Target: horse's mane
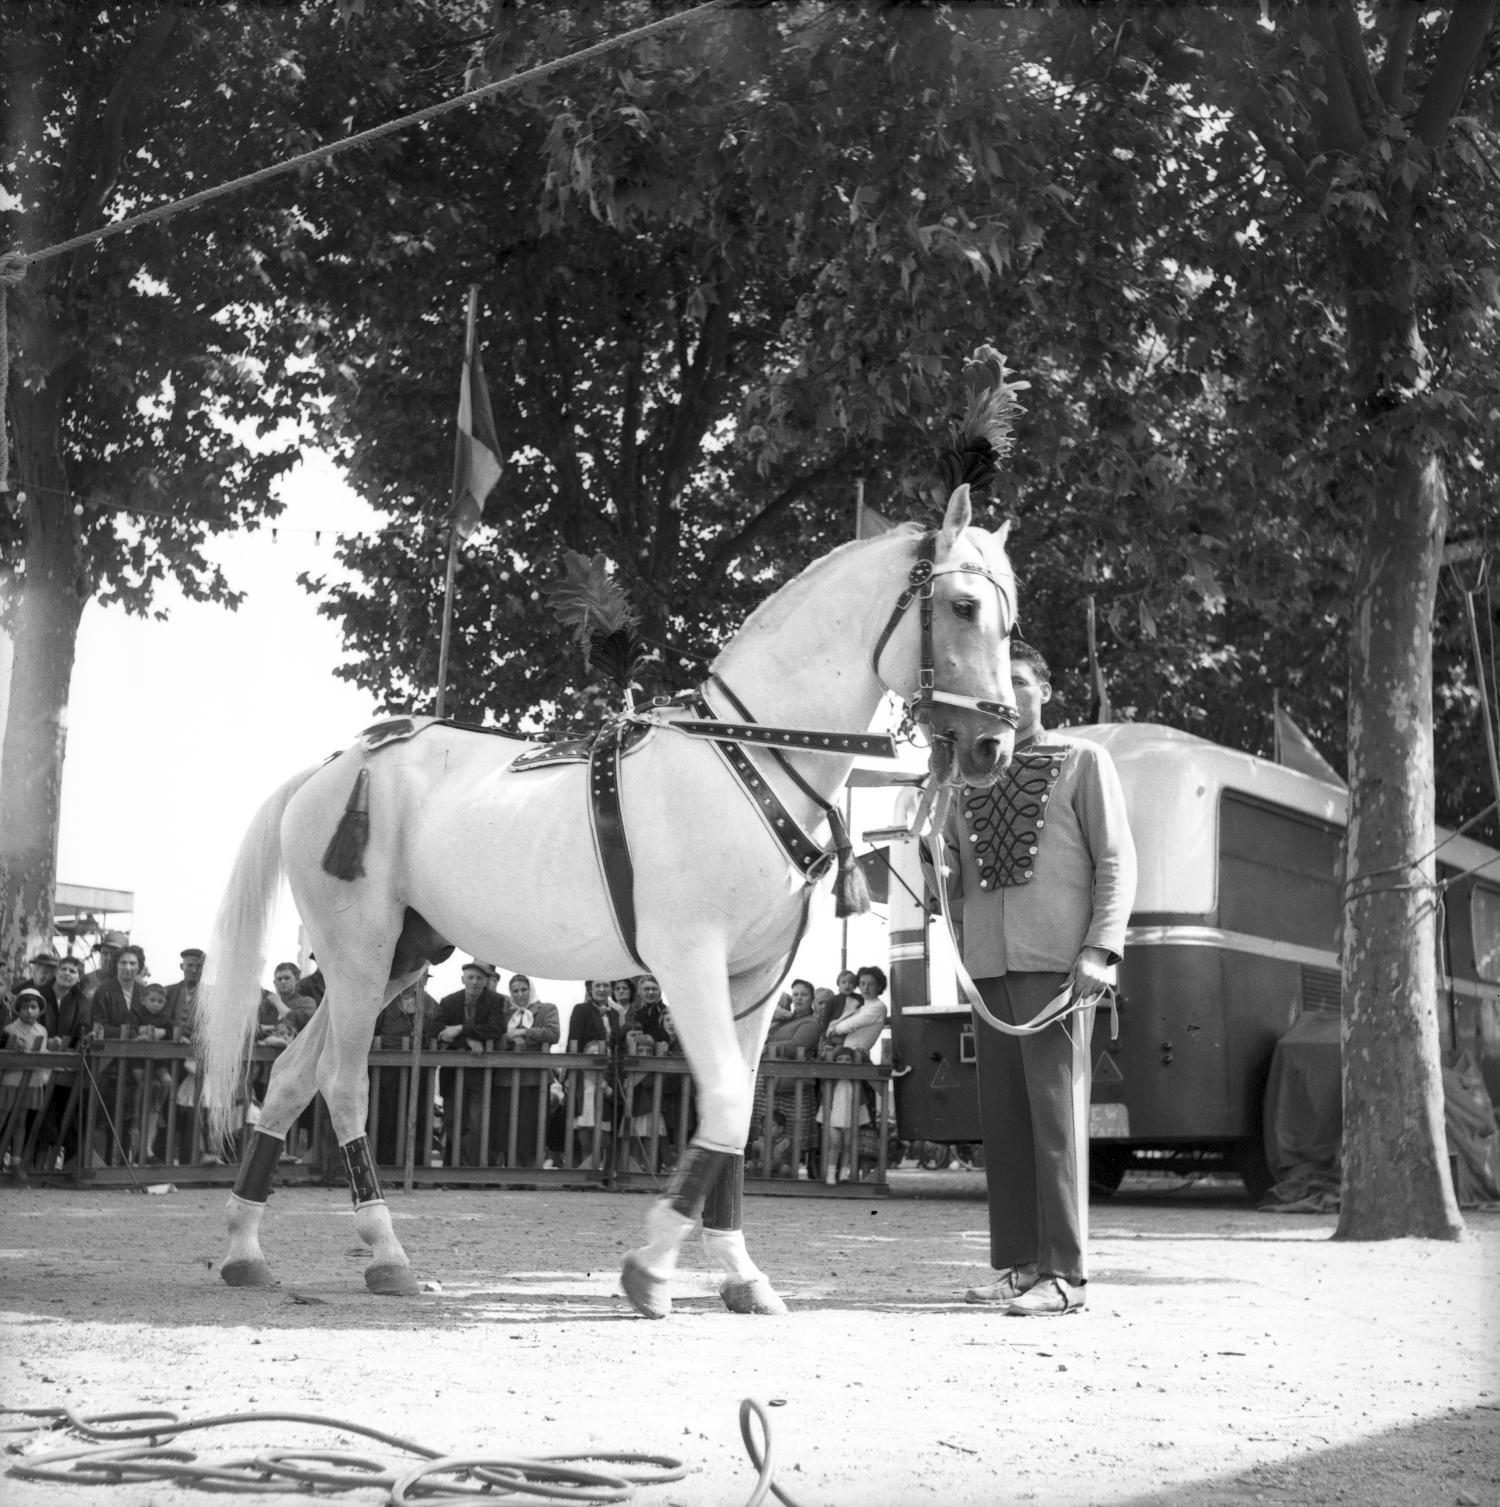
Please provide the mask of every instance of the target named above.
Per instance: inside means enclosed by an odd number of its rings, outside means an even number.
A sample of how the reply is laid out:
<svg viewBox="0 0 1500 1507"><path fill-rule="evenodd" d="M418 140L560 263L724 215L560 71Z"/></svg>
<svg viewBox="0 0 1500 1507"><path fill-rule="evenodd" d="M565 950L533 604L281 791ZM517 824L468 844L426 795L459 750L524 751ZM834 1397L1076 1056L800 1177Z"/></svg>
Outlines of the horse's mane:
<svg viewBox="0 0 1500 1507"><path fill-rule="evenodd" d="M793 579L785 583L751 612L735 635L736 639L752 630L769 631L779 627L802 594L800 587L814 585L849 553L872 541L868 540L852 540L835 548L812 562ZM1009 573L1011 568L1002 540L992 533L976 525L971 525L964 534L977 536L972 540L991 569ZM879 539L888 539L895 535L915 540L927 532L923 525L908 521L897 524Z"/></svg>
<svg viewBox="0 0 1500 1507"><path fill-rule="evenodd" d="M796 601L800 600L802 585L816 583L848 554L872 541L868 539L855 539L838 546L814 560L795 577L786 582L756 607L740 626L731 642L752 630L769 631L779 627ZM922 526L913 522L901 522L879 538L886 539L898 534L915 539L925 532Z"/></svg>

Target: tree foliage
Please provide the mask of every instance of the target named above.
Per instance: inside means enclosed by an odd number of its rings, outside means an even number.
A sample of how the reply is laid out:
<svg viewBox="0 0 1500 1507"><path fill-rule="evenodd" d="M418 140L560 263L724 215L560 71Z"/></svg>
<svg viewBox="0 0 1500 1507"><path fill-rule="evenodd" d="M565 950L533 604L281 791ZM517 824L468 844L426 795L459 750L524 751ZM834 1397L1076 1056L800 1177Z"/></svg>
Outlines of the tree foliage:
<svg viewBox="0 0 1500 1507"><path fill-rule="evenodd" d="M295 196L285 190L223 199L187 218L162 222L32 263L7 300L9 348L8 436L13 446L9 506L0 513L0 626L14 638L14 656L0 795L0 947L7 962L51 937L53 873L68 694L78 622L85 603L96 599L144 614L169 577L191 598L235 602L233 587L203 553L209 534L243 528L276 509L272 483L297 458L294 444L272 441L252 453L234 434L243 425L267 434L283 419L297 419L322 382L271 317L266 271ZM22 253L39 254L81 234L236 174L243 152L271 159L286 149L302 80L280 46L274 15L256 8L196 12L178 7L37 2L8 14L0 100L6 122L7 242Z"/></svg>

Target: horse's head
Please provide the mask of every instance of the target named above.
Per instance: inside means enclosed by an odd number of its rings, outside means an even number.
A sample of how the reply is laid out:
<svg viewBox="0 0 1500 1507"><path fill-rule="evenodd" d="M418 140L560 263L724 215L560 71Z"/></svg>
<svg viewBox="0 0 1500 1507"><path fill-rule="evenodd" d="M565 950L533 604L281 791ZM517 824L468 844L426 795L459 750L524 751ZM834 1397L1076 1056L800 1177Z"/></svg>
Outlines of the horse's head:
<svg viewBox="0 0 1500 1507"><path fill-rule="evenodd" d="M995 783L1012 757L1017 718L1010 672L1009 640L1018 613L1015 580L1003 546L1008 526L995 533L973 527L968 485L954 490L940 531L918 541L918 558L880 647L908 606L916 605L911 668L892 689L906 698L913 723L925 726L932 739L931 773L937 780L983 787Z"/></svg>

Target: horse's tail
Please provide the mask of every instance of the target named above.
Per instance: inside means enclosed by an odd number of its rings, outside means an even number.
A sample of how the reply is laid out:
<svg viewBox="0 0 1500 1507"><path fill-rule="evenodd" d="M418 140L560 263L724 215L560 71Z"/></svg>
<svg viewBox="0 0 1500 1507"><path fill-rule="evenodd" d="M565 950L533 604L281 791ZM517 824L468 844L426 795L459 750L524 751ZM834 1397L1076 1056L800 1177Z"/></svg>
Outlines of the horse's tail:
<svg viewBox="0 0 1500 1507"><path fill-rule="evenodd" d="M283 869L279 828L290 800L315 771L316 766L290 778L261 806L242 841L213 928L203 982L197 995L194 1036L201 1071L200 1100L206 1111L211 1140L222 1144L238 1127L234 1120L242 1099L241 1080L254 1036L267 957L267 937L278 900Z"/></svg>

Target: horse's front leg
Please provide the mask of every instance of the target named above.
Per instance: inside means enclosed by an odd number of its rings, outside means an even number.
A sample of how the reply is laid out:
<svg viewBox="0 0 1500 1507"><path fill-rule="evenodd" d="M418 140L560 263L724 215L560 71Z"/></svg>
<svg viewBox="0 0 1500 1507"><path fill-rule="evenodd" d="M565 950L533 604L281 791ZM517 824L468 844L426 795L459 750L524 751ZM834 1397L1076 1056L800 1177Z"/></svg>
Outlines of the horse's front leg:
<svg viewBox="0 0 1500 1507"><path fill-rule="evenodd" d="M725 1166L710 1191L703 1213L703 1238L708 1251L726 1273L720 1288L721 1299L730 1312L777 1316L786 1312L786 1306L766 1275L758 1268L748 1254L742 1226L744 1170L744 1156L738 1154Z"/></svg>
<svg viewBox="0 0 1500 1507"><path fill-rule="evenodd" d="M732 1000L750 996L754 980L735 980L732 992L722 963L662 968L657 972L669 999L692 1001L687 1007L674 1007L673 1017L693 1074L699 1109L699 1127L664 1196L654 1204L647 1218L647 1243L626 1257L621 1284L627 1298L642 1316L661 1319L671 1312L669 1286L683 1242L701 1217L707 1246L726 1272L720 1295L732 1312L781 1313L786 1308L768 1280L749 1258L742 1231L744 1155L752 1103L754 1072L745 1059L756 1061L767 1024L758 1010L736 1024Z"/></svg>
<svg viewBox="0 0 1500 1507"><path fill-rule="evenodd" d="M317 1092L318 1058L323 1046L328 1016L321 1009L272 1066L259 1123L248 1139L227 1209L228 1248L220 1268L221 1279L230 1286L270 1286L274 1279L259 1242L260 1226L289 1128Z"/></svg>
<svg viewBox="0 0 1500 1507"><path fill-rule="evenodd" d="M368 1104L368 1059L370 1028L368 1016L345 1009L330 1023L327 1045L319 1062L319 1082L348 1173L356 1231L373 1254L364 1274L368 1290L380 1296L413 1296L421 1287L393 1227L389 1207L383 1196L366 1131ZM329 993L334 993L334 980L329 980Z"/></svg>

